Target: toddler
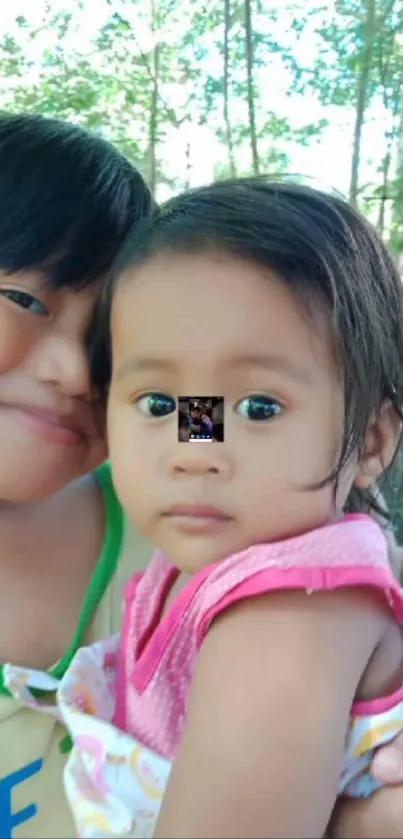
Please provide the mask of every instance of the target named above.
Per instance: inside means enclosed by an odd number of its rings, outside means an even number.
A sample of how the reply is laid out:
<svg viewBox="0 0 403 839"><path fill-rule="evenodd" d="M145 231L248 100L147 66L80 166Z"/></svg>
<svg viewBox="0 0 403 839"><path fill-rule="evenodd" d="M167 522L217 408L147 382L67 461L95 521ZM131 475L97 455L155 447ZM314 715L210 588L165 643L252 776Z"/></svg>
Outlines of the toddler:
<svg viewBox="0 0 403 839"><path fill-rule="evenodd" d="M229 837L321 837L325 832L338 794L368 795L374 788L368 771L374 748L403 728L402 649L403 595L389 567L385 535L374 517L384 514L376 484L393 459L401 436L403 381L403 287L391 257L370 225L342 200L306 187L250 179L217 183L169 200L127 243L117 263L105 303L112 352L108 412L108 433L113 480L120 500L132 521L158 549L147 571L134 577L126 587L121 635L78 652L58 691L59 708L74 741L64 780L80 836ZM225 443L216 446L184 445L177 438L177 398L190 392L224 396Z"/></svg>

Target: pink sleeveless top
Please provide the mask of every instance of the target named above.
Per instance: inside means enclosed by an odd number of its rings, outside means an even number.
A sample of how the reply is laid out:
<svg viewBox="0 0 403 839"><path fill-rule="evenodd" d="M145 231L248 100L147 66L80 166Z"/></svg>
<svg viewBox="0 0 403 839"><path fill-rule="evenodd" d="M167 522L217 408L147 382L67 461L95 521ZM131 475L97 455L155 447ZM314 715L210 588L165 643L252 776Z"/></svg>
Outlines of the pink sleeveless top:
<svg viewBox="0 0 403 839"><path fill-rule="evenodd" d="M372 586L383 592L398 622L403 624L403 593L389 569L386 540L379 526L369 516L353 514L305 534L276 543L257 545L204 568L195 574L160 621L160 616L168 593L180 572L158 551L147 570L134 576L126 586L122 632L118 660L117 700L114 723L160 755L171 759L177 750L187 711L189 692L197 655L213 619L221 612L241 600L280 589L305 589L308 593L350 586ZM403 699L403 688L391 696L369 702L356 703L353 709L355 715L375 714L387 710Z"/></svg>

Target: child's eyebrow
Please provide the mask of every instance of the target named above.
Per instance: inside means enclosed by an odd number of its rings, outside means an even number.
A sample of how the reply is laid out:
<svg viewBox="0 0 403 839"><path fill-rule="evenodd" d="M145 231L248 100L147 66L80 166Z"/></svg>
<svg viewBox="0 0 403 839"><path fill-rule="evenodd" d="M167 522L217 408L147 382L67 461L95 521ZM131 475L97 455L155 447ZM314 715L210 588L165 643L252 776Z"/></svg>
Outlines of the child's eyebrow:
<svg viewBox="0 0 403 839"><path fill-rule="evenodd" d="M257 367L272 371L278 372L298 381L309 385L313 384L312 370L290 358L279 354L248 354L248 355L233 357L228 362L228 367L239 369Z"/></svg>
<svg viewBox="0 0 403 839"><path fill-rule="evenodd" d="M313 385L312 371L305 366L285 356L274 354L249 354L247 355L231 357L224 362L223 366L232 369L237 369L259 367L266 370L275 371L308 385ZM119 367L114 376L115 381L119 381L127 375L142 372L174 372L176 368L175 364L167 359L144 357L145 358L130 359Z"/></svg>
<svg viewBox="0 0 403 839"><path fill-rule="evenodd" d="M150 358L146 358L132 359L127 361L120 366L114 375L115 381L118 381L131 373L144 372L162 371L163 370L171 372L175 369L175 365L171 362L163 359Z"/></svg>

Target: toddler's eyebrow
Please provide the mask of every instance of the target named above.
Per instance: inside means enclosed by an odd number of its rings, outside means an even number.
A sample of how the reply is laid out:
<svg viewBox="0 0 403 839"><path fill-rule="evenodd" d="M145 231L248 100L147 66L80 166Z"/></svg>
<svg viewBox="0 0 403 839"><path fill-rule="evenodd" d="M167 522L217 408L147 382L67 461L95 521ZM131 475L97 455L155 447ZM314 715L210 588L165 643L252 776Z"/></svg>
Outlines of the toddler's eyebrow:
<svg viewBox="0 0 403 839"><path fill-rule="evenodd" d="M237 368L256 367L278 372L305 384L312 385L313 381L311 370L296 361L295 360L279 354L248 354L248 355L233 357L228 362L228 366Z"/></svg>
<svg viewBox="0 0 403 839"><path fill-rule="evenodd" d="M245 355L232 357L223 363L223 367L240 369L251 367L258 367L268 370L275 371L308 385L313 385L312 373L308 368L285 356L274 354L249 354ZM159 372L163 371L174 372L176 365L171 361L159 358L146 357L128 360L119 367L114 377L115 381L119 381L127 375L139 372Z"/></svg>
<svg viewBox="0 0 403 839"><path fill-rule="evenodd" d="M175 366L172 362L163 359L149 358L142 358L138 359L131 359L121 365L116 372L114 377L117 382L130 373L159 371L165 370L166 371L173 371Z"/></svg>

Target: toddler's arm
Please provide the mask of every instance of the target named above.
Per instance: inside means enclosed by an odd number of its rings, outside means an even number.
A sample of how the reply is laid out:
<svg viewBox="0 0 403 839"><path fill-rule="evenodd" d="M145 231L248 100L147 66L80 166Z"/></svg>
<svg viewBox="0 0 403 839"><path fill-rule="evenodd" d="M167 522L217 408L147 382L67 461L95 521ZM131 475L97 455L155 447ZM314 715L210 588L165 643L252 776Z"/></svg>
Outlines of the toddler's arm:
<svg viewBox="0 0 403 839"><path fill-rule="evenodd" d="M384 631L385 619L382 607L370 592L355 589L309 595L300 591L281 592L241 602L218 618L208 634L199 656L184 735L168 784L154 839L242 837L323 837L336 799L350 709L363 672Z"/></svg>
<svg viewBox="0 0 403 839"><path fill-rule="evenodd" d="M381 790L369 798L360 800L340 799L331 827L330 834L335 839L374 839L374 837L388 837L392 839L403 839L403 735L400 735L395 741L379 749L373 762L372 769L374 776L385 785L396 785ZM403 548L398 544L391 527L386 527L386 533L389 549L389 561L395 575L402 584L403 562Z"/></svg>
<svg viewBox="0 0 403 839"><path fill-rule="evenodd" d="M403 839L403 787L386 787L367 799L346 800L341 799L338 803L329 834L334 839Z"/></svg>

